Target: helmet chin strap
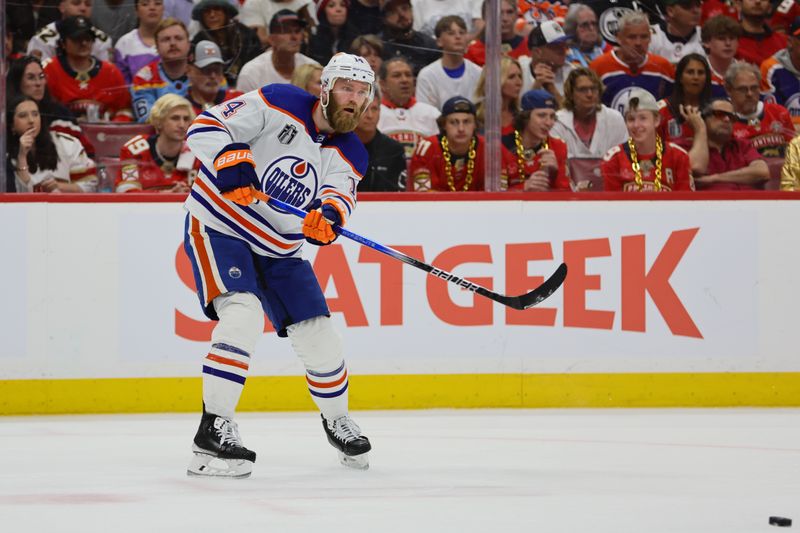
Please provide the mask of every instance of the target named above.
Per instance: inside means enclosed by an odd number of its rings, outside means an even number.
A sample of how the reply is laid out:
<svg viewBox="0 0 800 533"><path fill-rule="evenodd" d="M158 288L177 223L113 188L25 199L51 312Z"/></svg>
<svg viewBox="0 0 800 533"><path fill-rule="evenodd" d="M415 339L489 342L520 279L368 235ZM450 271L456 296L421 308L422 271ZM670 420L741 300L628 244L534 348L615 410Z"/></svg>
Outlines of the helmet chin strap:
<svg viewBox="0 0 800 533"><path fill-rule="evenodd" d="M320 95L320 105L322 109L323 116L329 123L330 121L328 114L328 106L331 98L330 93L335 83L338 78L332 78L330 85L323 89Z"/></svg>

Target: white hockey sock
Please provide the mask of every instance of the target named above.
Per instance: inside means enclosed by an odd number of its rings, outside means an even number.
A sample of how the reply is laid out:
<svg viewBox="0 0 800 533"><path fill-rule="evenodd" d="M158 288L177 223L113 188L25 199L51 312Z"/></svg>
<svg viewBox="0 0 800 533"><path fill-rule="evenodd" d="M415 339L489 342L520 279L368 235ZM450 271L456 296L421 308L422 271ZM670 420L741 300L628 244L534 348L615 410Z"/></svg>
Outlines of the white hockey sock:
<svg viewBox="0 0 800 533"><path fill-rule="evenodd" d="M249 361L250 357L248 353L233 346L222 343L214 343L203 363L203 399L207 411L228 418L232 418L244 386L249 368Z"/></svg>
<svg viewBox="0 0 800 533"><path fill-rule="evenodd" d="M311 396L325 418L330 420L348 413L348 376L345 362L341 361L340 365L332 370L306 370L306 379Z"/></svg>
<svg viewBox="0 0 800 533"><path fill-rule="evenodd" d="M207 412L229 418L233 416L248 374L250 357L263 330L263 311L257 297L251 293L235 292L218 296L213 302L220 321L212 332L212 347L203 362L203 400Z"/></svg>

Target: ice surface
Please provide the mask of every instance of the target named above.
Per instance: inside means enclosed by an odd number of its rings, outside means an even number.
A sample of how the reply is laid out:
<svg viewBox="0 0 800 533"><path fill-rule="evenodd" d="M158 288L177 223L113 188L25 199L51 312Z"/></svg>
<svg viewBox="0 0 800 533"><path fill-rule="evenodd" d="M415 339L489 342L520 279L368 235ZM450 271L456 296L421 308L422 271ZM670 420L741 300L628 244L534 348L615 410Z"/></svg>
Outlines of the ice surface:
<svg viewBox="0 0 800 533"><path fill-rule="evenodd" d="M800 524L800 409L613 410L457 410L357 412L353 417L373 443L368 472L343 468L325 437L317 413L243 413L237 418L245 445L259 453L252 477L245 480L188 478L185 471L200 414L36 417L0 417L0 530L6 533L71 532L331 532L645 533L780 532L767 522L770 515L790 517Z"/></svg>

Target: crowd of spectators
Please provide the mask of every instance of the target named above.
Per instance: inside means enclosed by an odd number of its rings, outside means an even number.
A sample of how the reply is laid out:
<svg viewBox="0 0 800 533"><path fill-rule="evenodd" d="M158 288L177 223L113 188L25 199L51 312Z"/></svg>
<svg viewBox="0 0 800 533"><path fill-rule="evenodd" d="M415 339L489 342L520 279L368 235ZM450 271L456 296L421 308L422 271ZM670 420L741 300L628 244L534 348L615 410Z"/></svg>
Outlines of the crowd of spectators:
<svg viewBox="0 0 800 533"><path fill-rule="evenodd" d="M594 185L585 175L571 175L572 161L594 159L605 191L762 190L772 179L784 190L800 190L800 26L800 2L756 0L553 1L501 0L499 24L502 57L486 58L486 3L481 0L36 0L6 0L7 179L0 190L24 192L187 191L200 165L184 144L188 127L204 110L270 83L290 83L319 96L321 67L340 51L362 55L376 72L376 98L365 110L355 132L369 152L369 167L359 187L361 191L484 191L485 127L487 115L498 114L502 131L500 189L526 191L582 191ZM485 62L500 62L499 109L487 108ZM92 132L100 127L133 132L111 154ZM766 163L787 159L780 176Z"/></svg>

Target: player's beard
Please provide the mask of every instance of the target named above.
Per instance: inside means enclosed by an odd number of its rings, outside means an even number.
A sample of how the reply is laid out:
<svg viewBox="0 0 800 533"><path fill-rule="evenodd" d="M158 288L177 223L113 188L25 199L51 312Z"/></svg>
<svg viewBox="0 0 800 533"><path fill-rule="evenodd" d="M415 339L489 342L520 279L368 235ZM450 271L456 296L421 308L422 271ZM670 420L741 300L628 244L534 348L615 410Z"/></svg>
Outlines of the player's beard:
<svg viewBox="0 0 800 533"><path fill-rule="evenodd" d="M361 115L363 111L363 106L354 113L351 114L340 108L333 98L331 98L327 107L328 120L332 128L338 133L347 133L353 131L357 126L360 120Z"/></svg>

